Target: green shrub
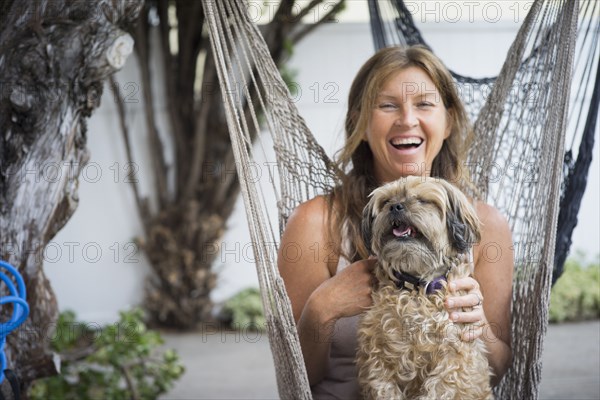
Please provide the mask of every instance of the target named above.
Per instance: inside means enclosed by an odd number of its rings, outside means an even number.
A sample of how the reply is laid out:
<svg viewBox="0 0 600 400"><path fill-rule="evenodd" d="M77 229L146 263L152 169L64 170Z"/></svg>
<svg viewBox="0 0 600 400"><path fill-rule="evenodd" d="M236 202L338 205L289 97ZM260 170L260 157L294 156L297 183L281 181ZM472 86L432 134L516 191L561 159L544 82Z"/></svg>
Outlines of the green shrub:
<svg viewBox="0 0 600 400"><path fill-rule="evenodd" d="M243 329L250 328L261 331L265 330L266 321L264 316L260 292L257 288L248 288L239 292L224 303L221 315L222 319L227 320L234 329Z"/></svg>
<svg viewBox="0 0 600 400"><path fill-rule="evenodd" d="M171 388L174 382L183 374L184 370L176 353L170 349L159 354L156 348L164 342L158 333L147 329L143 321L143 311L136 309L131 311L120 313L120 319L116 324L100 327L76 321L74 313L69 311L62 313L59 317L51 344L54 350L61 355L61 374L56 376L36 381L27 394L34 400L59 399L63 400L78 399L154 399Z"/></svg>
<svg viewBox="0 0 600 400"><path fill-rule="evenodd" d="M585 261L583 257L580 255L573 258L568 259L565 265L564 271L552 289L551 296L549 315L550 322L558 322L600 318L600 257L596 257L595 261L589 262Z"/></svg>

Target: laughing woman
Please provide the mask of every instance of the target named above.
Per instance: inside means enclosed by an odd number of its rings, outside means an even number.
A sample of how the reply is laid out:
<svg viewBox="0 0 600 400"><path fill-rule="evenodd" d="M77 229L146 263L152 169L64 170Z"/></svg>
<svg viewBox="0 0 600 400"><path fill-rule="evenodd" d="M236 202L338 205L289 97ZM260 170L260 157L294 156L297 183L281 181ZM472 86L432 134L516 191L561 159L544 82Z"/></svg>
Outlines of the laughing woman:
<svg viewBox="0 0 600 400"><path fill-rule="evenodd" d="M410 175L439 177L447 180L464 190L472 187L464 165L472 134L469 122L449 72L437 57L422 46L405 48L394 47L381 50L369 59L359 71L351 87L345 124L346 141L338 160L341 170L348 172L342 179L342 184L329 195L317 197L299 206L289 219L280 248L291 242L301 247L303 257L292 262L280 254L278 265L291 301L310 384L315 399L347 399L360 397L355 361L357 345L357 328L359 316L372 304L371 295L373 280L372 269L376 260L370 258L360 232L362 212L371 191L382 184ZM492 384L497 384L511 363L510 332L513 260L511 234L507 221L496 209L482 202L474 201L475 208L482 223L481 241L474 246L473 260L475 265L473 277L448 282L451 291L466 290L468 295L447 297L446 305L451 321L474 324L462 341L472 341L480 337L486 343L489 364L494 374ZM473 311L463 312L462 307L473 307Z"/></svg>

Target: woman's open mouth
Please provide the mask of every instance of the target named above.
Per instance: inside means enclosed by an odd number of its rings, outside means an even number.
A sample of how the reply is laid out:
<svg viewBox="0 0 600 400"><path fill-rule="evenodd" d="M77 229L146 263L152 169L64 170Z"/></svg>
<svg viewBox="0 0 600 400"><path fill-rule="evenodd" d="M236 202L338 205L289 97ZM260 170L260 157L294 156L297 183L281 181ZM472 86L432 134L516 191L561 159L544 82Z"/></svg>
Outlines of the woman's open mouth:
<svg viewBox="0 0 600 400"><path fill-rule="evenodd" d="M422 138L414 137L408 137L406 138L396 138L392 139L389 143L395 148L399 150L406 150L415 149L419 147L423 144L424 140Z"/></svg>

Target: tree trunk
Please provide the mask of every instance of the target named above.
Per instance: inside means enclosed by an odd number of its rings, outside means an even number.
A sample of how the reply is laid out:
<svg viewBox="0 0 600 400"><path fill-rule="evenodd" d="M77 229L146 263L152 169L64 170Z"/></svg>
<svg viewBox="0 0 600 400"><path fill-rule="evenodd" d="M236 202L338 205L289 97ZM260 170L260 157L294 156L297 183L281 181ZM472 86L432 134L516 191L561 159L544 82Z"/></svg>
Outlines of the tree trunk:
<svg viewBox="0 0 600 400"><path fill-rule="evenodd" d="M26 283L30 315L25 324L8 336L6 349L9 367L15 371L24 388L35 379L57 373L49 345L58 311L55 296L42 269L45 246L64 225L74 212L78 202L77 190L79 173L89 158L86 148L86 119L99 104L104 79L121 68L133 44L130 35L123 30L136 19L142 4L142 0L129 0L125 2L48 0L3 0L0 4L0 181L0 258L12 264L20 271Z"/></svg>
<svg viewBox="0 0 600 400"><path fill-rule="evenodd" d="M216 71L207 34L204 28L205 20L200 1L178 0L174 1L158 0L147 4L134 35L140 68L147 128L150 138L153 178L157 190L156 199L158 210L150 211L147 199L140 198L136 183L132 182L146 237L139 239L139 245L147 254L154 273L148 282L145 305L156 324L181 328L193 328L200 322L211 319L210 291L215 287L216 278L211 266L218 255L226 223L234 208L240 189ZM312 1L302 9L294 0L284 0L279 3L272 22L260 27L274 59L280 65L287 55L285 50L342 9L343 0L334 3L321 0ZM153 85L157 81L151 77L150 51L160 47L165 75L158 82L164 82L169 126L165 136L159 135L154 113ZM145 17L155 10L159 17L160 46L151 46L149 18ZM301 19L320 5L327 11L324 16L308 25L300 25ZM174 164L166 167L164 149L161 137L167 136L174 149ZM130 142L124 119L124 102L120 102L125 141ZM167 168L173 168L173 183L168 185ZM172 48L172 32L176 33L176 48ZM264 3L265 8L274 6ZM133 162L129 151L129 161Z"/></svg>

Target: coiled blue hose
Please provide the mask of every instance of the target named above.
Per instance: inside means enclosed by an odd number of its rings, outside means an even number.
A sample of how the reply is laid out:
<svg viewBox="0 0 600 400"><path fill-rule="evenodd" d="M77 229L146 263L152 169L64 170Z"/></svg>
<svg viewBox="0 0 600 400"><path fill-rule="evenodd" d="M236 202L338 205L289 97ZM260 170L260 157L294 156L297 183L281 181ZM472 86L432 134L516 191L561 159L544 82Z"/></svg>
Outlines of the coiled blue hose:
<svg viewBox="0 0 600 400"><path fill-rule="evenodd" d="M6 285L10 294L7 296L0 297L0 306L8 303L12 303L12 314L10 319L6 322L0 323L0 385L4 379L4 371L6 368L6 357L4 353L4 347L7 335L23 323L29 314L29 307L26 301L26 290L23 279L17 270L12 265L0 260L0 278ZM4 269L10 273L16 282L16 288L13 280L1 269Z"/></svg>

